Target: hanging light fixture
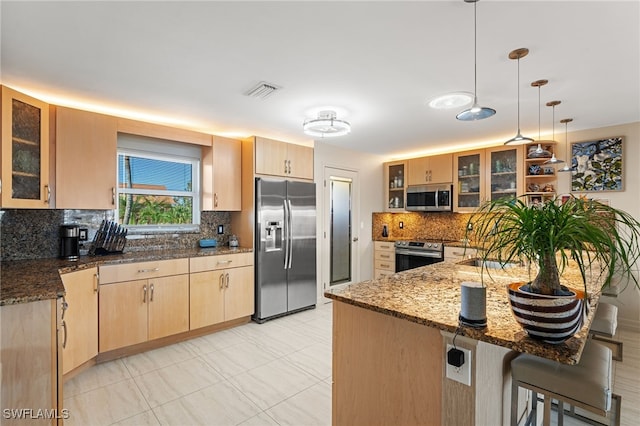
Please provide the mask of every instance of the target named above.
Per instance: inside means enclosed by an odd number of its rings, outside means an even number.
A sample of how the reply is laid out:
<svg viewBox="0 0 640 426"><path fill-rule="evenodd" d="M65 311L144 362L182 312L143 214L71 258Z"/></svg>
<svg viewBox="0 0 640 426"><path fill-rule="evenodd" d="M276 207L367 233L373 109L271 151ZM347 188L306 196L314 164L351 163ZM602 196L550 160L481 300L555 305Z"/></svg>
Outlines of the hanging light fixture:
<svg viewBox="0 0 640 426"><path fill-rule="evenodd" d="M568 129L568 123L572 122L574 120L571 118L568 118L560 120L561 123L565 124L565 143L568 147L568 132L567 127ZM573 170L573 165L569 166L569 163L566 163L564 167L559 169L558 168L558 172L572 172Z"/></svg>
<svg viewBox="0 0 640 426"><path fill-rule="evenodd" d="M552 117L552 139L555 144L555 106L561 103L561 101L551 101L546 103L546 106L551 106L553 112ZM560 159L556 158L555 151L552 155L551 159L550 159L543 163L544 164L560 164L565 163L565 161Z"/></svg>
<svg viewBox="0 0 640 426"><path fill-rule="evenodd" d="M318 112L318 118L306 120L303 124L303 129L305 134L315 137L334 137L346 135L351 132L351 126L349 122L337 119L335 111L328 110Z"/></svg>
<svg viewBox="0 0 640 426"><path fill-rule="evenodd" d="M520 125L520 76L519 65L520 59L526 56L529 52L529 48L519 48L509 53L509 59L517 59L518 67L517 76L518 76L517 80L518 98L517 105L518 127L516 136L505 142L505 145L513 145L522 144L533 141L533 139L526 137L521 134Z"/></svg>
<svg viewBox="0 0 640 426"><path fill-rule="evenodd" d="M477 2L480 0L463 0L467 3L474 3L474 94L472 107L461 112L456 117L457 119L463 121L472 121L484 119L493 116L496 112L496 110L488 107L482 107L478 104L477 95L477 18L476 14Z"/></svg>
<svg viewBox="0 0 640 426"><path fill-rule="evenodd" d="M531 84L532 87L538 87L538 128L539 126L538 143L537 148L529 152L527 156L529 158L543 158L550 157L551 153L547 150L542 148L541 131L541 104L540 100L541 92L540 88L548 83L548 80L544 79L540 79L533 82Z"/></svg>

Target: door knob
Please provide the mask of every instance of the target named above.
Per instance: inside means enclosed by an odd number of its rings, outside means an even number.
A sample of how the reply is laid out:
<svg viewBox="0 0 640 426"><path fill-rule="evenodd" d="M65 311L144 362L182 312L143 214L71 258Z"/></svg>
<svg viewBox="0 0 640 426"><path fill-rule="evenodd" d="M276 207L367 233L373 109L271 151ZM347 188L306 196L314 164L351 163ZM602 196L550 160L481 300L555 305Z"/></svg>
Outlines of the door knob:
<svg viewBox="0 0 640 426"><path fill-rule="evenodd" d="M353 240L353 242L357 242L359 240L358 237L354 237Z"/></svg>

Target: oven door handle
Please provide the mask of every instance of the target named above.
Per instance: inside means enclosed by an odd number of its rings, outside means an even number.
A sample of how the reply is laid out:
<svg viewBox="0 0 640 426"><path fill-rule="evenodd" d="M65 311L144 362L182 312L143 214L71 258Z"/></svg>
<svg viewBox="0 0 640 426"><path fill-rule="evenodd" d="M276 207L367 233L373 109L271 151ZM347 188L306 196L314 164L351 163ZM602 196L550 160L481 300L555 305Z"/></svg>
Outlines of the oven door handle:
<svg viewBox="0 0 640 426"><path fill-rule="evenodd" d="M443 257L441 252L432 252L424 251L426 252L408 250L404 249L396 249L395 252L396 255L402 255L422 257L438 259L444 258Z"/></svg>

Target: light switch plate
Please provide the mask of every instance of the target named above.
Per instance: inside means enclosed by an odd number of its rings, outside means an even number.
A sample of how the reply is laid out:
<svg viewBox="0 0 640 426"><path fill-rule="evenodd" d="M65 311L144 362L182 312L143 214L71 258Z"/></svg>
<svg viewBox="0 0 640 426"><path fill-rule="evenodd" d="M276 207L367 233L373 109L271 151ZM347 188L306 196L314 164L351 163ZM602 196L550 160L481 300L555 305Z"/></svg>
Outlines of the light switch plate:
<svg viewBox="0 0 640 426"><path fill-rule="evenodd" d="M453 348L453 345L447 344L446 350L444 354L444 358L446 365L446 377L464 384L471 387L471 369L472 357L471 350L459 347L456 348L464 352L464 364L460 367L456 367L447 363L447 354L449 350Z"/></svg>

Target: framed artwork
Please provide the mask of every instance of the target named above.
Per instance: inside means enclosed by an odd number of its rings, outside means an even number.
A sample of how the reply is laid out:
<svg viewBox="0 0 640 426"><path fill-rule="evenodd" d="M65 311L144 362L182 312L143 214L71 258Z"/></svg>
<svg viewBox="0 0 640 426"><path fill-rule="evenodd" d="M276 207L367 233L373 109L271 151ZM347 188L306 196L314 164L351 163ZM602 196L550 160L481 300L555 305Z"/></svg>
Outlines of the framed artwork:
<svg viewBox="0 0 640 426"><path fill-rule="evenodd" d="M623 191L623 137L618 137L604 139L571 143L571 192L604 191Z"/></svg>

